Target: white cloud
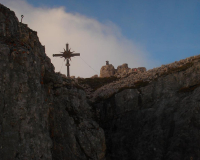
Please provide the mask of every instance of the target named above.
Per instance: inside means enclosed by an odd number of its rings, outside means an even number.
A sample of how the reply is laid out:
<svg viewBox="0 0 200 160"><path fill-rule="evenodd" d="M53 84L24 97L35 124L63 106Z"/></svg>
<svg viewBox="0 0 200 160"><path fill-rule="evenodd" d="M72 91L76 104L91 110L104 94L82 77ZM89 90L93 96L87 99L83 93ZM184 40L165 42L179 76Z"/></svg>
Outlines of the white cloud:
<svg viewBox="0 0 200 160"><path fill-rule="evenodd" d="M42 7L40 8L34 7L29 4L25 1L21 0L1 0L4 5L5 5L15 12L18 18L21 19L21 15L24 14L23 23L27 24L32 29L38 32L39 39L46 49L46 53L51 59L55 67L55 72L60 71L64 59L52 57L52 54L57 54L62 51L68 41L69 46L72 50L81 54L81 58L79 57L72 58L70 69L70 75L73 75L83 77L90 77L95 74L98 74L94 70L100 73L100 68L104 65L106 60L107 60L116 67L124 63L128 63L130 68L136 67L140 67L144 66L149 68L153 62L148 59L148 53L140 46L122 35L120 29L116 25L111 22L107 22L103 24L94 19L78 14L74 14L66 12L64 7L54 8L47 8ZM64 63L61 72L66 75L66 67ZM86 61L90 66L86 65L84 61ZM93 69L89 68L92 67Z"/></svg>

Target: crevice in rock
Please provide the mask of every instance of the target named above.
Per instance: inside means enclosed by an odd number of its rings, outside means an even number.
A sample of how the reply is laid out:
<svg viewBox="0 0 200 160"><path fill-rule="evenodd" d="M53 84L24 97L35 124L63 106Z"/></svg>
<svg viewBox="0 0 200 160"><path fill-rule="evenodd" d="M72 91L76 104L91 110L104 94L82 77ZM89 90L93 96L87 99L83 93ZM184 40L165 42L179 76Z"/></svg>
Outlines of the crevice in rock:
<svg viewBox="0 0 200 160"><path fill-rule="evenodd" d="M85 152L83 147L81 145L79 139L75 136L76 141L78 144L82 152L85 156L87 159L92 159L92 157L88 156Z"/></svg>
<svg viewBox="0 0 200 160"><path fill-rule="evenodd" d="M138 98L138 105L141 110L143 104L142 99L142 93L140 89L137 89L138 93L139 91Z"/></svg>
<svg viewBox="0 0 200 160"><path fill-rule="evenodd" d="M15 155L15 159L19 159L19 153L18 151Z"/></svg>

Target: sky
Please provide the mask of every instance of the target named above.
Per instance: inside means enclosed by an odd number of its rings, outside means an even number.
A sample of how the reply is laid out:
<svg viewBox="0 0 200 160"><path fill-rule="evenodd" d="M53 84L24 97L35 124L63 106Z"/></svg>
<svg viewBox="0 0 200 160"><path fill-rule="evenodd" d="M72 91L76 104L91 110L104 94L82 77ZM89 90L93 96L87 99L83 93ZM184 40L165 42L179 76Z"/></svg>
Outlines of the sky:
<svg viewBox="0 0 200 160"><path fill-rule="evenodd" d="M64 50L66 43L69 43L69 48L77 53L80 53L80 57L72 57L70 63L70 75L78 77L90 77L96 74L100 74L101 67L105 65L107 60L117 68L117 66L127 63L130 68L143 67L150 69L166 64L172 63L188 57L200 54L200 0L112 0L0 0L0 2L9 8L14 11L19 21L24 14L23 23L28 24L29 27L37 32L41 43L45 45L46 53L50 58L55 67L55 71L66 74L67 70L65 63L64 58L52 57L53 54L58 54Z"/></svg>

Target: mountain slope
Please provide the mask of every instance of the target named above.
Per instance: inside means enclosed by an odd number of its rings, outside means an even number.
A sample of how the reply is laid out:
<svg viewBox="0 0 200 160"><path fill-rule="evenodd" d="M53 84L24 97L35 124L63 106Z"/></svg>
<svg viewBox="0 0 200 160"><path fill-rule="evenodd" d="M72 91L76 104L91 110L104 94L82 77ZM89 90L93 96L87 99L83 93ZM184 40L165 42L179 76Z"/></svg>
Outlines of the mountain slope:
<svg viewBox="0 0 200 160"><path fill-rule="evenodd" d="M40 43L36 32L28 28L26 24L19 23L13 11L0 4L0 74L1 72L0 81L0 156L2 160L24 159L24 160L33 159L37 160L42 159L66 159L75 160L80 159L84 160L89 159L96 159L100 160L104 159L105 151L105 141L104 132L93 119L93 114L91 110L91 106L86 101L85 93L73 80L65 78L61 75L54 72L54 67L51 63L50 58L46 56L44 47Z"/></svg>

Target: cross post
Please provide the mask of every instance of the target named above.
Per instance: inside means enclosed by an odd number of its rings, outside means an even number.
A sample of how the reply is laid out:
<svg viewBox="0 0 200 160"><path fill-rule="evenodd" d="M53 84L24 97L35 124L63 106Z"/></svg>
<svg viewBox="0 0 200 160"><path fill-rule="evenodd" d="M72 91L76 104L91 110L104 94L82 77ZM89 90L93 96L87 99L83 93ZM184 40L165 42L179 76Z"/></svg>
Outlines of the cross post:
<svg viewBox="0 0 200 160"><path fill-rule="evenodd" d="M70 77L70 72L69 68L70 64L69 63L69 58L71 61L71 57L78 56L80 56L80 53L75 53L70 51L68 42L66 45L66 51L64 48L64 52L60 52L63 54L53 54L53 57L59 57L63 58L64 57L66 61L67 71L67 77Z"/></svg>

